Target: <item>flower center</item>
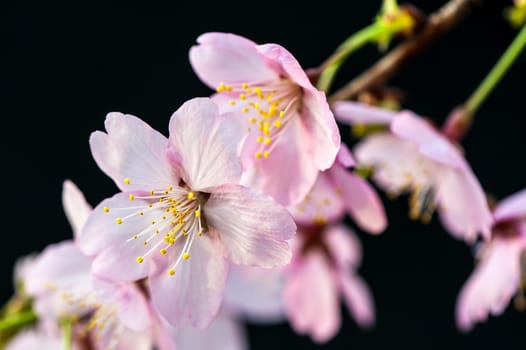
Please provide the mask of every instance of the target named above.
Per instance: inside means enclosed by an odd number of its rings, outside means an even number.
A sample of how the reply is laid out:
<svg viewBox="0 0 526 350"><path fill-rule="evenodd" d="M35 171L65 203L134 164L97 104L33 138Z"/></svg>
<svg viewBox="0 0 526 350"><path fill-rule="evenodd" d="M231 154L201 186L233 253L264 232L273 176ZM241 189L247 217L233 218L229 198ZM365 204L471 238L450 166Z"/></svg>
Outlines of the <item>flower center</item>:
<svg viewBox="0 0 526 350"><path fill-rule="evenodd" d="M409 217L413 220L420 220L422 223L427 224L431 221L432 216L436 208L436 203L435 196L434 192L430 186L421 186L418 185L414 186L409 198L409 204L410 208L409 213Z"/></svg>
<svg viewBox="0 0 526 350"><path fill-rule="evenodd" d="M136 257L137 263L143 263L145 259L155 253L169 257L175 261L168 270L168 275L174 275L176 266L182 261L190 259L190 249L196 237L202 236L206 229L206 223L202 211L202 207L207 198L207 194L192 191L184 187L176 186L169 186L165 189L154 189L147 193L128 194L130 201L141 200L148 202L146 206L129 207L125 208L103 208L106 213L115 210L133 211L125 217L116 217L115 222L119 225L133 218L142 217L149 223L141 232L132 233L126 242L130 244L142 244L145 248L144 254ZM128 177L124 183L129 183Z"/></svg>
<svg viewBox="0 0 526 350"><path fill-rule="evenodd" d="M254 157L257 159L268 158L271 152L276 140L282 132L288 121L300 109L302 90L298 85L288 79L278 79L280 80L265 81L251 84L245 83L237 83L230 85L221 82L215 90L219 93L224 93L233 98L229 102L230 106L237 112L241 112L247 115L247 119L249 123L247 130L256 140L258 144L255 151Z"/></svg>

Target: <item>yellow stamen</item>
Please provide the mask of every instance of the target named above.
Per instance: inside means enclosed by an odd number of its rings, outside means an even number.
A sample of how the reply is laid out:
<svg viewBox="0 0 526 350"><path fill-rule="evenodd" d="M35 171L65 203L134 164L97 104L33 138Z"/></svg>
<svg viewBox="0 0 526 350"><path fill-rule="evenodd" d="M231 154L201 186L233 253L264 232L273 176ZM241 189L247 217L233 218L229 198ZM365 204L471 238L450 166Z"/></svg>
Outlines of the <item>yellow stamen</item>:
<svg viewBox="0 0 526 350"><path fill-rule="evenodd" d="M144 260L145 259L141 256L138 256L136 259L136 260L139 264L143 262Z"/></svg>
<svg viewBox="0 0 526 350"><path fill-rule="evenodd" d="M258 136L257 138L257 142L259 143L263 142L263 137L262 136Z"/></svg>
<svg viewBox="0 0 526 350"><path fill-rule="evenodd" d="M130 184L130 179L129 178L125 178L124 181L125 184L128 185Z"/></svg>
<svg viewBox="0 0 526 350"><path fill-rule="evenodd" d="M195 210L195 217L198 218L199 218L201 214L200 215L200 210Z"/></svg>
<svg viewBox="0 0 526 350"><path fill-rule="evenodd" d="M259 159L262 157L262 153L258 151L257 153L256 151L255 157Z"/></svg>
<svg viewBox="0 0 526 350"><path fill-rule="evenodd" d="M224 82L220 82L219 86L216 89L217 92L223 92L225 90L226 86L225 86Z"/></svg>
<svg viewBox="0 0 526 350"><path fill-rule="evenodd" d="M134 195L132 194L129 195L129 200L132 201L135 199Z"/></svg>
<svg viewBox="0 0 526 350"><path fill-rule="evenodd" d="M274 123L274 126L279 129L281 126L281 122L280 120L276 120Z"/></svg>
<svg viewBox="0 0 526 350"><path fill-rule="evenodd" d="M264 142L267 146L268 145L271 143L271 139L270 138L266 138Z"/></svg>
<svg viewBox="0 0 526 350"><path fill-rule="evenodd" d="M190 254L188 252L184 252L182 256L184 260L188 260L190 258Z"/></svg>
<svg viewBox="0 0 526 350"><path fill-rule="evenodd" d="M105 213L109 213L110 209L108 207L104 207L103 210Z"/></svg>
<svg viewBox="0 0 526 350"><path fill-rule="evenodd" d="M248 113L249 109L247 107L243 107L242 110L242 112L247 113Z"/></svg>
<svg viewBox="0 0 526 350"><path fill-rule="evenodd" d="M168 251L164 248L163 248L161 249L160 250L160 254L165 255L167 252Z"/></svg>
<svg viewBox="0 0 526 350"><path fill-rule="evenodd" d="M168 272L169 275L173 276L175 274L175 270L174 269L170 269Z"/></svg>
<svg viewBox="0 0 526 350"><path fill-rule="evenodd" d="M189 192L187 195L187 197L190 201L191 200L194 198L195 194L193 192Z"/></svg>
<svg viewBox="0 0 526 350"><path fill-rule="evenodd" d="M116 218L115 222L117 223L115 224L122 224L122 219L120 218Z"/></svg>
<svg viewBox="0 0 526 350"><path fill-rule="evenodd" d="M264 158L268 158L269 156L269 151L267 150L263 152L263 154Z"/></svg>

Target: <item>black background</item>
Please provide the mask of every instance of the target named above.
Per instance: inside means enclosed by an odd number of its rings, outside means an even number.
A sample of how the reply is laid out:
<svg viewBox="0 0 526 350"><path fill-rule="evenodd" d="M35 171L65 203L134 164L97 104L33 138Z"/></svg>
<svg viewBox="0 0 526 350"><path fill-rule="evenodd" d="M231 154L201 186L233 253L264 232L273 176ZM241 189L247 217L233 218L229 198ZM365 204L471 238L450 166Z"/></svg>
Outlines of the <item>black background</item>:
<svg viewBox="0 0 526 350"><path fill-rule="evenodd" d="M103 129L105 113L116 111L137 115L166 135L169 116L186 100L196 96L207 96L212 92L197 79L188 61L188 51L199 34L210 31L234 32L260 43L277 42L292 52L304 68L317 66L351 33L370 23L382 1L348 1L324 1L315 4L259 1L167 2L22 2L4 10L3 26L8 35L4 47L1 150L2 185L1 302L11 295L12 266L19 256L43 249L47 244L69 238L71 231L61 208L61 188L63 179L70 178L84 191L89 202L94 204L116 192L115 184L98 169L89 152L88 138L91 131ZM342 329L333 340L322 346L313 344L308 337L298 336L285 324L267 326L247 325L252 349L384 349L438 349L462 347L484 349L525 349L526 314L509 307L503 315L477 327L468 335L458 332L454 323L454 308L458 292L473 269L472 248L446 234L435 217L428 227L408 220L406 198L390 201L383 196L390 224L384 235L375 238L359 231L365 254L361 273L371 286L377 307L377 325L372 331L361 331L344 312ZM471 93L517 33L503 20L502 11L512 1L487 1L484 5L399 72L391 83L406 90L408 97L405 106L440 123L451 109ZM473 128L464 141L466 156L484 188L499 199L525 187L524 129L526 117L524 103L526 60L524 54L479 111ZM371 45L352 56L335 84L340 85L373 63L381 54ZM446 1L414 0L414 4L428 14ZM352 145L347 128L341 128L344 140Z"/></svg>

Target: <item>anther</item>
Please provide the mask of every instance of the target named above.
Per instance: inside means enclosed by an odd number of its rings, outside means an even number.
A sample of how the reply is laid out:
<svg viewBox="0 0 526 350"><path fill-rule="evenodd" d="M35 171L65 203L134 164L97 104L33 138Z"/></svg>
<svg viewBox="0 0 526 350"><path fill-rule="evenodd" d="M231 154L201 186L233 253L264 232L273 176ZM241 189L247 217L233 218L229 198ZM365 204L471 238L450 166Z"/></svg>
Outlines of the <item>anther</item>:
<svg viewBox="0 0 526 350"><path fill-rule="evenodd" d="M115 222L117 223L115 224L122 224L122 219L120 218L116 218Z"/></svg>
<svg viewBox="0 0 526 350"><path fill-rule="evenodd" d="M130 179L129 178L125 178L124 181L125 184L128 185L130 184Z"/></svg>
<svg viewBox="0 0 526 350"><path fill-rule="evenodd" d="M183 253L182 257L184 260L188 260L190 258L190 254L188 252L184 252L186 253Z"/></svg>
<svg viewBox="0 0 526 350"><path fill-rule="evenodd" d="M135 199L134 195L132 194L129 195L129 200L132 201Z"/></svg>
<svg viewBox="0 0 526 350"><path fill-rule="evenodd" d="M193 192L189 192L187 195L187 197L190 201L191 200L194 198L195 194Z"/></svg>
<svg viewBox="0 0 526 350"><path fill-rule="evenodd" d="M163 248L161 249L160 250L160 254L165 255L167 252L168 251L164 248Z"/></svg>
<svg viewBox="0 0 526 350"><path fill-rule="evenodd" d="M267 150L263 152L263 154L264 158L268 158L269 156L269 151Z"/></svg>
<svg viewBox="0 0 526 350"><path fill-rule="evenodd" d="M175 270L174 269L170 269L169 271L168 269L168 274L172 276L175 274Z"/></svg>
<svg viewBox="0 0 526 350"><path fill-rule="evenodd" d="M141 256L138 256L136 259L136 260L139 264L143 262L144 260L145 259Z"/></svg>
<svg viewBox="0 0 526 350"><path fill-rule="evenodd" d="M109 213L110 209L108 207L104 207L103 210L105 213Z"/></svg>

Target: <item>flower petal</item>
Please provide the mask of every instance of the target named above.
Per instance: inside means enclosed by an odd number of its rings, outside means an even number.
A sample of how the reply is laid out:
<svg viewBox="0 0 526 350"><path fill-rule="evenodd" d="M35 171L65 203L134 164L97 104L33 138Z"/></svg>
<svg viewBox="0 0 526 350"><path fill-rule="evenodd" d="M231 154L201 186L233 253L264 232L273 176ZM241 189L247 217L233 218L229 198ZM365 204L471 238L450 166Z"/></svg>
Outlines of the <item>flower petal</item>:
<svg viewBox="0 0 526 350"><path fill-rule="evenodd" d="M328 171L320 173L313 187L304 200L297 205L289 208L289 210L298 224L309 225L315 224L321 222L334 222L339 220L344 217L345 210L341 195L337 187L333 183L329 175Z"/></svg>
<svg viewBox="0 0 526 350"><path fill-rule="evenodd" d="M497 205L493 212L495 220L499 221L504 220L526 218L526 189L524 189L500 201Z"/></svg>
<svg viewBox="0 0 526 350"><path fill-rule="evenodd" d="M391 124L391 131L400 138L414 142L419 145L419 149L420 153L442 164L460 169L465 168L467 164L462 155L457 148L434 128L429 122L409 111L403 111L395 117Z"/></svg>
<svg viewBox="0 0 526 350"><path fill-rule="evenodd" d="M332 107L336 119L344 123L352 125L356 124L367 125L388 125L394 118L398 112L393 111L386 109L372 106L362 103L351 101L337 101Z"/></svg>
<svg viewBox="0 0 526 350"><path fill-rule="evenodd" d="M284 298L285 306L290 324L295 331L300 334L309 334L313 340L319 343L325 342L332 338L337 332L340 326L340 306L336 282L334 279L333 274L324 256L317 252L311 252L291 267L286 283L284 291Z"/></svg>
<svg viewBox="0 0 526 350"><path fill-rule="evenodd" d="M150 278L151 283L150 287L153 305L164 318L172 325L178 328L188 326L204 328L212 321L218 310L222 299L227 273L227 264L223 256L223 252L218 243L211 240L206 234L197 238L192 247L190 259L181 262L173 276L168 274L165 270L159 270L157 274Z"/></svg>
<svg viewBox="0 0 526 350"><path fill-rule="evenodd" d="M498 315L502 313L517 290L521 276L520 265L520 254L526 248L520 237L510 239L495 239L483 247L481 259L474 272L463 287L457 300L456 317L457 326L463 331L469 331L477 322L481 322L487 319L488 314Z"/></svg>
<svg viewBox="0 0 526 350"><path fill-rule="evenodd" d="M146 331L152 323L152 318L150 314L148 302L143 294L134 283L126 282L114 282L101 279L94 276L92 280L93 286L99 298L106 304L113 304L118 306L119 319L122 324L134 331Z"/></svg>
<svg viewBox="0 0 526 350"><path fill-rule="evenodd" d="M255 43L243 37L233 34L227 33L212 32L203 34L197 38L198 45L192 47L189 54L190 62L195 72L202 81L212 88L216 88L221 82L228 83L240 83L244 82L248 83L260 81L279 79L279 75L270 68L266 66L263 57L258 53Z"/></svg>
<svg viewBox="0 0 526 350"><path fill-rule="evenodd" d="M237 311L242 314L244 318L254 323L273 323L283 321L284 317L284 311L282 297L282 291L285 278L285 272L283 268L275 268L271 269L238 265L232 265L229 270L223 303L229 308Z"/></svg>
<svg viewBox="0 0 526 350"><path fill-rule="evenodd" d="M184 180L191 189L197 191L201 190L205 191L224 183L238 183L241 176L242 167L239 158L240 146L246 134L240 119L227 115L219 116L217 105L208 98L194 98L184 103L171 117L169 128L170 132L169 149L169 157L182 168Z"/></svg>
<svg viewBox="0 0 526 350"><path fill-rule="evenodd" d="M65 213L73 229L74 237L78 236L82 227L93 208L87 202L83 194L71 180L67 180L63 182L62 201Z"/></svg>
<svg viewBox="0 0 526 350"><path fill-rule="evenodd" d="M361 264L362 256L362 249L361 244L358 238L352 230L342 224L337 225L330 225L323 233L323 239L329 250L331 255L335 260L339 268L346 269L351 267L356 269Z"/></svg>
<svg viewBox="0 0 526 350"><path fill-rule="evenodd" d="M317 91L305 91L303 101L303 109L301 115L301 119L308 133L308 142L304 144L312 155L312 160L319 170L324 170L330 167L333 163L338 153L340 147L341 141L339 130L333 115L326 100L324 93Z"/></svg>
<svg viewBox="0 0 526 350"><path fill-rule="evenodd" d="M177 333L175 337L178 349L205 350L210 349L213 341L213 350L243 350L248 349L248 339L242 324L223 312L221 312L214 319L207 328L203 329L187 328L183 329Z"/></svg>
<svg viewBox="0 0 526 350"><path fill-rule="evenodd" d="M345 206L353 220L364 230L375 234L384 231L387 225L387 221L384 209L381 201L378 195L371 185L364 179L350 171L349 171L338 165L334 165L329 171L329 175L332 179L335 186L341 190L341 197Z"/></svg>
<svg viewBox="0 0 526 350"><path fill-rule="evenodd" d="M373 299L370 291L367 285L363 279L356 275L350 274L345 270L340 273L340 286L344 300L349 312L361 327L368 328L374 325L375 321L375 309Z"/></svg>
<svg viewBox="0 0 526 350"><path fill-rule="evenodd" d="M105 123L107 134L98 130L91 134L90 140L91 152L97 164L108 176L112 178L122 191L141 190L150 190L154 188L165 188L170 185L178 184L179 180L167 160L165 154L168 139L137 117L114 112L107 115Z"/></svg>
<svg viewBox="0 0 526 350"><path fill-rule="evenodd" d="M244 147L242 157L245 168L241 183L250 187L256 188L273 197L276 201L285 206L295 205L305 197L315 183L319 170L312 160L312 155L305 151L305 145L309 143L309 137L299 117L293 115L284 128L280 136L276 141L269 157L256 160L251 168L250 163L254 158L254 153L250 151L250 147ZM287 164L287 171L283 171L283 164Z"/></svg>
<svg viewBox="0 0 526 350"><path fill-rule="evenodd" d="M373 167L373 178L378 185L388 193L398 194L407 190L409 185L414 181L429 178L428 174L433 172L436 162L431 161L420 155L416 146L411 142L406 141L388 133L382 133L369 136L356 145L353 152L360 166L369 166Z"/></svg>
<svg viewBox="0 0 526 350"><path fill-rule="evenodd" d="M238 264L265 267L281 266L289 263L291 256L290 248L286 240L292 237L296 230L296 225L287 210L278 204L268 196L259 193L251 189L238 185L229 184L216 188L205 205L204 210L208 226L217 232L229 258L233 263Z"/></svg>
<svg viewBox="0 0 526 350"><path fill-rule="evenodd" d="M480 184L469 167L465 169L458 169L443 167L441 171L434 176L437 180L436 199L439 204L439 210L441 221L451 234L457 238L472 242L476 239L478 233L481 233L484 238L489 239L493 222L493 218L487 203L485 194Z"/></svg>
<svg viewBox="0 0 526 350"><path fill-rule="evenodd" d="M61 338L57 335L50 334L40 330L31 329L27 329L20 332L13 337L6 346L5 350L29 350L33 349L46 350L55 350L63 348L63 342Z"/></svg>

